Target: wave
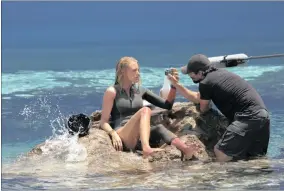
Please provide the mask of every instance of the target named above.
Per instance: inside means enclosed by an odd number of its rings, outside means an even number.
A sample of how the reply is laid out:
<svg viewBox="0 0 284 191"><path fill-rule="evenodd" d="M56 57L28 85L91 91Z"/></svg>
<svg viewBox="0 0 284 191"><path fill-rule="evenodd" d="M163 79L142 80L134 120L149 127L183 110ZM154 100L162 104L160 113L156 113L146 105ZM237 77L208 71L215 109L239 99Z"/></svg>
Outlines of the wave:
<svg viewBox="0 0 284 191"><path fill-rule="evenodd" d="M86 94L95 91L99 93L103 92L107 87L113 84L115 72L114 69L108 69L104 70L96 70L74 71L64 71L60 72L52 71L21 71L14 73L2 73L2 91L3 99L9 99L8 95L12 95L20 97L31 97L37 95L42 94L42 91L48 91L56 89L58 90L62 89L61 94L64 92L72 91L80 89L80 91L86 91ZM283 66L248 66L246 67L229 68L229 70L239 75L247 80L252 80L260 76L266 72L276 72L284 68ZM143 67L141 71L142 84L146 87L151 88L157 88L162 86L165 68ZM187 86L194 85L190 79L186 76L180 74L180 81Z"/></svg>

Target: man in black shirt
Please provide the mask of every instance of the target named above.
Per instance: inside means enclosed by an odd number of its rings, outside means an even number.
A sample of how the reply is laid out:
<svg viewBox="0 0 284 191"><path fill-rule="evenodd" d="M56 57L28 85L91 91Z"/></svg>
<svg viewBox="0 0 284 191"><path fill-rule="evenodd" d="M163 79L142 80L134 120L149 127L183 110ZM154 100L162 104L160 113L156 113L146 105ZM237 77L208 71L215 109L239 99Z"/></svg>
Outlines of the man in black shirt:
<svg viewBox="0 0 284 191"><path fill-rule="evenodd" d="M187 65L182 68L182 74L188 74L194 83L199 83L199 92L192 91L186 88L171 75L169 77L173 86L175 86L179 93L189 100L197 104L200 104L200 112L203 113L207 112L210 108L210 101L212 100L215 105L223 115L227 117L230 123L222 137L215 146L214 149L215 154L218 161L226 161L243 159L247 159L251 157L263 156L266 155L270 136L270 121L267 109L262 99L255 89L252 86L239 76L224 69L218 69L211 66L209 59L204 55L198 54L191 57Z"/></svg>

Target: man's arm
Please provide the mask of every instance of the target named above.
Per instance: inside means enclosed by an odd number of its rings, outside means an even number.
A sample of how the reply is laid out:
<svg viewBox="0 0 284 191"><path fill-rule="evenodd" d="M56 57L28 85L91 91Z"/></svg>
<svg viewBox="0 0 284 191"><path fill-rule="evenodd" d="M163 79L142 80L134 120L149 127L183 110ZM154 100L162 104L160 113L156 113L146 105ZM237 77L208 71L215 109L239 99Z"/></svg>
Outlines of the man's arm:
<svg viewBox="0 0 284 191"><path fill-rule="evenodd" d="M200 112L202 113L206 113L211 107L210 102L212 101L210 100L206 100L200 99L200 93L198 92L192 91L186 88L181 84L177 83L176 86L175 86L178 92L187 99L195 103L196 104L200 104Z"/></svg>
<svg viewBox="0 0 284 191"><path fill-rule="evenodd" d="M200 100L200 112L202 113L206 113L211 107L211 103L212 91L213 89L211 85L203 84L204 83L199 83Z"/></svg>
<svg viewBox="0 0 284 191"><path fill-rule="evenodd" d="M209 99L204 99L204 92L206 92L205 95L206 95L205 98L210 98L211 88L207 88L209 87L205 86L202 84L201 85L202 88L200 88L200 84L198 88L202 90L203 94L203 99L201 99L200 94L200 92L191 91L185 87L180 83L171 75L168 76L168 77L171 82L173 86L175 86L177 90L182 96L196 104L200 104L200 112L203 113L207 112L211 107L211 103L210 105L211 100Z"/></svg>
<svg viewBox="0 0 284 191"><path fill-rule="evenodd" d="M200 98L200 113L206 113L211 107L210 100L201 100Z"/></svg>
<svg viewBox="0 0 284 191"><path fill-rule="evenodd" d="M194 102L195 104L199 104L200 100L200 96L199 92L192 91L186 88L180 83L179 84L179 79L178 79L173 75L169 74L168 77L168 78L171 82L171 83L181 95L190 101Z"/></svg>
<svg viewBox="0 0 284 191"><path fill-rule="evenodd" d="M192 91L188 89L181 84L179 83L178 83L174 84L174 85L179 93L184 97L190 101L194 102L195 104L199 104L201 100L200 101L200 96L199 92Z"/></svg>

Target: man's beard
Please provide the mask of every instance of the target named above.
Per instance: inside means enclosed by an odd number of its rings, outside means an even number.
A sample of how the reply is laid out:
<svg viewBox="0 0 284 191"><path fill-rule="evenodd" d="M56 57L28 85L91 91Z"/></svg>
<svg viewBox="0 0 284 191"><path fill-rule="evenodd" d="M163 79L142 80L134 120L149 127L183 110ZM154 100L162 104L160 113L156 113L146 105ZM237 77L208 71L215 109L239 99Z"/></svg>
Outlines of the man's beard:
<svg viewBox="0 0 284 191"><path fill-rule="evenodd" d="M192 81L196 84L201 82L202 80L203 79L196 80L192 79Z"/></svg>

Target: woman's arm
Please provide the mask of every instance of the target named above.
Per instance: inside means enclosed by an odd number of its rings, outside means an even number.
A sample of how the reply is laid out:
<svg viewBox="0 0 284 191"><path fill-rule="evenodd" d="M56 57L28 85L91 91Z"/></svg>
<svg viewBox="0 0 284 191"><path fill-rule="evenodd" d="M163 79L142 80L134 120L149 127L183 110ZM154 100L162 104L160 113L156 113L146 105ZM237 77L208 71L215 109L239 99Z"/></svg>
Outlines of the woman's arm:
<svg viewBox="0 0 284 191"><path fill-rule="evenodd" d="M168 110L172 109L172 107L176 97L176 89L175 87L171 85L171 88L168 95L166 100L165 100L161 97L155 94L148 90L146 90L142 98L146 100L154 105L159 107L161 108L168 109ZM176 68L171 68L171 74L168 74L168 76L174 76L176 81L178 82L179 80L179 76L178 72Z"/></svg>
<svg viewBox="0 0 284 191"><path fill-rule="evenodd" d="M109 123L109 120L111 112L116 94L116 91L114 87L109 87L106 91L103 98L102 112L101 117L100 124L101 128L109 134L112 138L112 143L115 149L118 150L122 151L123 149L123 148L122 142L119 136L115 130L113 130Z"/></svg>
<svg viewBox="0 0 284 191"><path fill-rule="evenodd" d="M110 115L113 105L114 100L116 95L116 91L114 87L109 87L106 91L103 98L102 108L101 115L100 123L100 127L109 134L111 135L114 131L110 125L109 126L109 121Z"/></svg>
<svg viewBox="0 0 284 191"><path fill-rule="evenodd" d="M151 91L147 89L146 89L144 94L143 94L142 98L146 100L154 105L164 109L168 109L168 110L172 109L173 104L176 96L176 89L172 88L171 89L166 100L165 100L159 96L155 94Z"/></svg>

